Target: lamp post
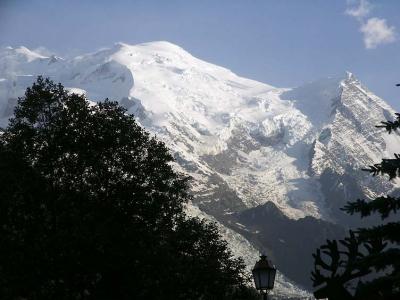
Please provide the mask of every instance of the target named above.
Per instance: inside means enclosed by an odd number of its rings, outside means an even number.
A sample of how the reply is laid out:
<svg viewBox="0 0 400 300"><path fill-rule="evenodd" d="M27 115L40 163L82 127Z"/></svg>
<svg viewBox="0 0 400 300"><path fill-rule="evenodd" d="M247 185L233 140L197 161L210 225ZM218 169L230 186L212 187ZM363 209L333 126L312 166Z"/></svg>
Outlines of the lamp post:
<svg viewBox="0 0 400 300"><path fill-rule="evenodd" d="M261 258L255 265L252 271L253 276L256 288L263 296L263 300L267 300L268 296L268 290L273 289L274 285L275 277L276 273L276 269L270 261L268 260L266 255L261 255L260 258Z"/></svg>

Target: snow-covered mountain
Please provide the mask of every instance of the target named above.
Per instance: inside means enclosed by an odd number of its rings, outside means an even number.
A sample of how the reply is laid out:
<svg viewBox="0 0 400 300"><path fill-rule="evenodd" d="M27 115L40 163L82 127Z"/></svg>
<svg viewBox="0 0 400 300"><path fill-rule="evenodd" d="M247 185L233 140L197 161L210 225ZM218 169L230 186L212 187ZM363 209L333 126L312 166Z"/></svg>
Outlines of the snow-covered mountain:
<svg viewBox="0 0 400 300"><path fill-rule="evenodd" d="M237 220L237 214L253 209L264 209L266 203L271 202L282 211L286 218L296 220L309 216L324 222L342 222L348 220L338 208L355 197L374 197L384 191L396 189L396 184L374 179L358 170L393 153L400 140L397 135L386 135L374 125L393 116L394 110L382 100L369 91L351 74L347 73L340 77L323 79L295 88L279 88L238 76L227 69L197 59L181 48L168 42L155 42L131 46L119 43L110 48L68 59L43 56L24 47L0 49L0 126L5 126L17 99L39 74L60 82L73 92L85 93L91 101L100 101L107 97L118 101L137 117L140 123L167 143L176 158L177 167L194 177L192 186L194 197L192 210L200 209L201 214L218 221L232 239L246 239L238 233L251 230ZM261 251L265 246L254 239L251 246L242 245L246 251ZM291 288L282 288L282 292L288 292Z"/></svg>

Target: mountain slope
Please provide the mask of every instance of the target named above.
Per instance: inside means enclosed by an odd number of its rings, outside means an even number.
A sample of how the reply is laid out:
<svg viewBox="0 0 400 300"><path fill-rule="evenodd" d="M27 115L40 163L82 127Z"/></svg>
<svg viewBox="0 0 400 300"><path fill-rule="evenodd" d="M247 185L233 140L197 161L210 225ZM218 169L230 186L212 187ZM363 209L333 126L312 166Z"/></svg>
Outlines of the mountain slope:
<svg viewBox="0 0 400 300"><path fill-rule="evenodd" d="M316 248L325 243L327 239L340 239L346 234L343 227L318 219L309 216L295 220L287 217L270 201L265 204L234 214L232 221L227 225L245 237L253 244L264 250L276 264L277 268L291 279L305 287L312 289L309 273L313 265L313 259L310 253L314 253Z"/></svg>

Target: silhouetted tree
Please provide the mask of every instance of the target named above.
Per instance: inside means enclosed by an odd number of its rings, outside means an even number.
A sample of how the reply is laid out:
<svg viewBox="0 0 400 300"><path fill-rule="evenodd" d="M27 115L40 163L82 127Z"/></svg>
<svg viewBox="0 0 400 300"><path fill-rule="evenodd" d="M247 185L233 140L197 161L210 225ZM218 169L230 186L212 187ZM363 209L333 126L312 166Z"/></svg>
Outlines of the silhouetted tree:
<svg viewBox="0 0 400 300"><path fill-rule="evenodd" d="M359 228L342 241L329 241L313 254L315 261L314 269L312 276L314 287L319 287L314 294L318 299L326 298L330 300L343 299L373 299L377 300L384 299L400 299L400 222L391 221L369 228ZM395 214L400 207L400 197L382 196L370 201L359 199L354 202L350 202L342 209L350 214L358 213L363 218L375 213L379 213L383 221L391 215ZM393 159L384 159L379 163L363 170L370 172L374 175L388 175L390 180L400 176L400 155L395 153ZM397 130L400 126L400 114L396 114L396 120L383 122L376 127L384 127L389 134Z"/></svg>
<svg viewBox="0 0 400 300"><path fill-rule="evenodd" d="M188 178L173 170L171 154L163 143L152 137L136 123L134 118L115 102L106 101L91 106L83 95L68 93L62 85L40 77L18 102L14 116L0 137L0 299L253 299L252 292L246 285L247 279L242 260L234 258L214 225L186 215L183 208L190 198L188 191Z"/></svg>

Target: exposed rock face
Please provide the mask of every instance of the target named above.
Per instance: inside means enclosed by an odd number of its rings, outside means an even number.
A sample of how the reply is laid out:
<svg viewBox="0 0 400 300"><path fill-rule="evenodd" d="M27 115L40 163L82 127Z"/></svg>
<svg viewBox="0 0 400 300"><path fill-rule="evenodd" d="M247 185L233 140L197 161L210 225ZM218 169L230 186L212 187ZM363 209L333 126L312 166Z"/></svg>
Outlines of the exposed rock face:
<svg viewBox="0 0 400 300"><path fill-rule="evenodd" d="M111 48L65 60L56 56L44 57L25 48L6 48L0 51L0 127L6 126L17 99L39 74L60 82L72 92L86 94L91 101L99 101L108 98L119 101L129 112L134 114L142 125L165 141L176 159L176 168L193 176L192 188L194 196L191 208L200 208L203 214L220 222L221 228L248 238L258 250L267 249L275 259L282 271L301 284L309 286L309 282L300 278L309 278L311 251L327 237L334 237L342 232L340 228L327 222L339 222L342 226L354 225L357 221L344 215L339 209L347 201L360 197L373 197L396 189L396 183L373 178L362 172L361 168L392 154L400 141L397 135L386 135L374 126L380 121L392 117L394 110L382 100L370 92L350 73L340 78L327 78L294 89L277 88L255 81L239 77L227 69L199 60L177 46L164 41L137 45L116 44ZM295 257L304 264L295 271L290 270L292 261L286 257ZM302 247L301 238L307 241L308 248Z"/></svg>
<svg viewBox="0 0 400 300"><path fill-rule="evenodd" d="M272 260L276 263L277 268L291 279L305 287L311 288L311 282L309 274L313 266L313 259L311 255L321 244L325 243L326 239L335 239L343 237L345 232L342 227L326 221L308 216L295 220L289 218L285 215L270 201L262 205L234 214L234 219L228 224L244 236L251 242L271 255Z"/></svg>

